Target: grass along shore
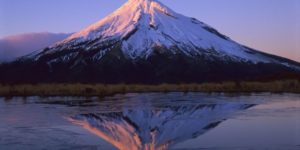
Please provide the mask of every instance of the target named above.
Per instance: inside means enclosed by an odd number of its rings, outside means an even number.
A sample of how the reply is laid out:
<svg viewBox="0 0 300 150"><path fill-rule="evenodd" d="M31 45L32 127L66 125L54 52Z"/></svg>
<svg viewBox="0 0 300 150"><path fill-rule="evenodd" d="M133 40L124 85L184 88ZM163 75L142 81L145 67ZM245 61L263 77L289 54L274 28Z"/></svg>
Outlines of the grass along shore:
<svg viewBox="0 0 300 150"><path fill-rule="evenodd" d="M300 81L296 80L283 80L285 81L262 82L233 82L213 83L191 84L169 84L151 85L129 84L107 84L109 85L101 84L28 84L6 85L0 85L0 96L101 96L99 97L110 96L115 94L130 93L160 92L226 92L230 93L235 92L245 92L249 93L254 92L270 92L279 93L283 92L292 93L300 93Z"/></svg>

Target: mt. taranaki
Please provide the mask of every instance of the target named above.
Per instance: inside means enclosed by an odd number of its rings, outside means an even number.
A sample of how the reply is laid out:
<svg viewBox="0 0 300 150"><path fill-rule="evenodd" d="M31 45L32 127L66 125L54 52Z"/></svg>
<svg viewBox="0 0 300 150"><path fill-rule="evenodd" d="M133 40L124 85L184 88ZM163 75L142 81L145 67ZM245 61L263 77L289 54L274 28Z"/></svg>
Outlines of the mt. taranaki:
<svg viewBox="0 0 300 150"><path fill-rule="evenodd" d="M282 74L290 73L299 75L300 69L300 64L296 62L280 57L264 53L247 47L237 43L206 24L195 19L184 16L173 11L156 0L130 0L111 14L98 22L88 27L53 45L23 57L11 63L2 65L0 68L1 73L0 80L5 81L57 82L92 82L115 83L159 83L166 82L170 83L187 82L220 81L227 80L242 80L255 79Z"/></svg>

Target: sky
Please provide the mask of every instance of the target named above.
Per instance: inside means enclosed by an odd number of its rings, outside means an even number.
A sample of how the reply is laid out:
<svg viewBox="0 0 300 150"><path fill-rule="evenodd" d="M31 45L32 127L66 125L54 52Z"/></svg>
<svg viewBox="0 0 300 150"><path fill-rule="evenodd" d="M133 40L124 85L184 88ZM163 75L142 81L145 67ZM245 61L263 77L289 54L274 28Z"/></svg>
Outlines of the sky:
<svg viewBox="0 0 300 150"><path fill-rule="evenodd" d="M210 25L234 40L240 43L259 50L289 58L300 62L300 0L159 0L163 3L177 12L190 17L193 17ZM112 12L123 4L127 0L0 0L0 38L11 35L32 32L42 32L69 33L78 31L99 20Z"/></svg>

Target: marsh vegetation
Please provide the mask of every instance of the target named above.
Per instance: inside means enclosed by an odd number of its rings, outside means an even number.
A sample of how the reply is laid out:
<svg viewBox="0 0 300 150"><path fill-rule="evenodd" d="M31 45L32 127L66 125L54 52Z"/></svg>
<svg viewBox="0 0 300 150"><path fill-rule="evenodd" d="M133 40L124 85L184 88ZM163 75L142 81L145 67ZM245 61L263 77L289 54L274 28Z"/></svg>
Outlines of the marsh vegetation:
<svg viewBox="0 0 300 150"><path fill-rule="evenodd" d="M300 80L286 80L284 81L260 82L249 81L241 82L231 82L213 83L191 84L165 84L153 85L131 84L84 84L80 83L72 84L54 84L16 84L12 85L8 84L4 84L0 85L0 96L101 96L99 97L110 96L115 94L126 93L135 93L158 92L230 92L271 92L278 93L282 92L295 93L300 93Z"/></svg>

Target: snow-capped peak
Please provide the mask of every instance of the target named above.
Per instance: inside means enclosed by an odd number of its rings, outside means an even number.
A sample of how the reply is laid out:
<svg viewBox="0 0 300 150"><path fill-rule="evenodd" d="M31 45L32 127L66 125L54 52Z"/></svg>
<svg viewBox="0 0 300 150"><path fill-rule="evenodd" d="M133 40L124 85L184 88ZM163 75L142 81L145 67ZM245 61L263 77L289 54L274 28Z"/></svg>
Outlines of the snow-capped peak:
<svg viewBox="0 0 300 150"><path fill-rule="evenodd" d="M124 37L127 35L137 27L137 25L141 23L140 20L143 19L143 25L147 24L150 25L155 23L154 16L157 10L163 13L168 14L175 14L171 10L167 8L162 6L161 4L154 0L130 0L120 8L110 15L96 23L71 36L62 43L65 43L75 39L85 40L89 40L97 38L102 37L103 40L110 37L117 37L119 36ZM152 15L147 17L148 20L146 22L146 15Z"/></svg>
<svg viewBox="0 0 300 150"><path fill-rule="evenodd" d="M237 43L225 36L219 33L218 31L194 18L187 17L177 13L156 0L130 0L114 12L103 19L72 35L66 39L51 46L45 51L40 52L39 54L34 56L35 60L46 54L53 54L62 51L69 51L67 56L61 58L63 61L72 59L78 54L78 50L85 51L97 50L98 51L93 58L99 60L109 51L118 47L127 59L135 60L136 59L146 59L154 53L158 49L165 51L169 54L183 54L189 57L204 57L212 60L216 59L224 61L246 62L259 63L257 62L270 63L277 63L284 64L284 63L267 55L251 49ZM52 60L57 62L57 59Z"/></svg>
<svg viewBox="0 0 300 150"><path fill-rule="evenodd" d="M130 0L110 15L86 28L72 35L65 40L51 47L54 51L58 51L66 49L79 48L86 50L95 49L104 43L108 43L112 41L121 41L121 48L125 56L132 59L139 58L146 58L153 53L153 49L157 47L168 49L172 54L183 53L190 56L200 55L208 51L214 51L215 54L221 57L231 57L231 59L243 60L247 61L249 60L257 62L258 61L270 61L261 58L261 56L257 56L253 57L253 54L247 53L247 49L236 43L207 25L193 18L183 16L173 11L169 8L155 0ZM93 44L87 45L81 44L89 41L93 41Z"/></svg>
<svg viewBox="0 0 300 150"><path fill-rule="evenodd" d="M42 76L36 79L48 81L70 81L79 82L83 81L109 83L185 83L195 83L207 81L219 81L259 79L262 75L267 76L277 76L278 73L287 74L287 72L296 73L300 71L299 63L280 57L268 54L249 48L238 43L223 35L213 28L197 20L197 19L184 16L175 12L161 3L157 0L129 0L117 10L105 18L70 36L66 39L42 50L37 51L21 58L17 61L27 62L22 65L6 74L2 75L5 81L10 77L13 81L17 79L23 80L23 77L16 76L11 75L24 70L28 70L28 74L25 78L35 81L35 70L41 71Z"/></svg>

